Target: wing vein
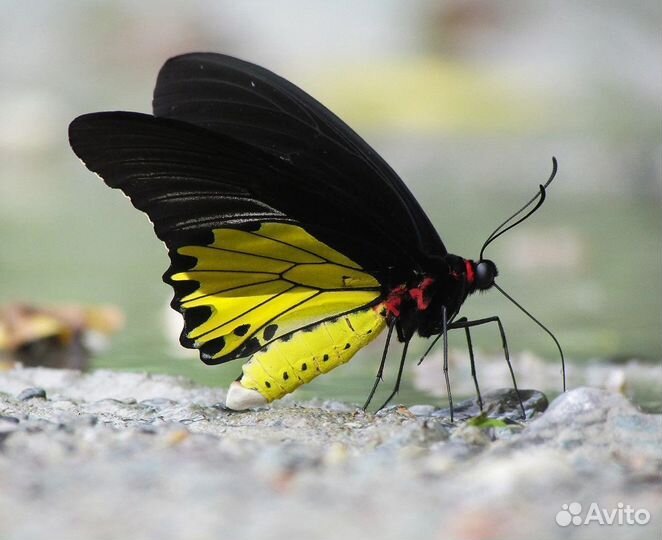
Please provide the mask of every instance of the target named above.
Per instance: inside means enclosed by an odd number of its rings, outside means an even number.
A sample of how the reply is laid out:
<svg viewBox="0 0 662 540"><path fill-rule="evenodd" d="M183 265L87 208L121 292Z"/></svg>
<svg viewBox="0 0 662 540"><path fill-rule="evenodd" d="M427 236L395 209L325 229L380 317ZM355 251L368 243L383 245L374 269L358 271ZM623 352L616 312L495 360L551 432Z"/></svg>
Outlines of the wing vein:
<svg viewBox="0 0 662 540"><path fill-rule="evenodd" d="M186 307L185 304L205 298L225 293L239 290L244 288L248 288L273 282L280 281L280 277L275 277L275 278L259 282L251 283L245 285L241 285L229 288L207 293L196 297L181 303L182 307Z"/></svg>
<svg viewBox="0 0 662 540"><path fill-rule="evenodd" d="M231 319L223 321L218 325L203 333L195 337L195 339L198 340L203 337L223 326L230 323L263 306L269 302L275 299L291 290L295 286L293 286L271 296L265 300L245 311L236 316Z"/></svg>

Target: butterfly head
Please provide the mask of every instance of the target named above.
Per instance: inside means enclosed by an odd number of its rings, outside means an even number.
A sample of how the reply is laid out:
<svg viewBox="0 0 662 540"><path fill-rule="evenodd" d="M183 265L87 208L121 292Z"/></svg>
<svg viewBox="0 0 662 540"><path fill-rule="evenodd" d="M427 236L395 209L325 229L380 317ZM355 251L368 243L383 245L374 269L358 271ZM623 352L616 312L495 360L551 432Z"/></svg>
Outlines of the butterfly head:
<svg viewBox="0 0 662 540"><path fill-rule="evenodd" d="M454 281L459 281L465 284L464 290L466 294L471 294L477 291L484 291L490 289L494 284L495 279L498 275L498 270L494 262L488 259L483 259L476 261L462 258L454 255L446 257L450 267L450 274Z"/></svg>
<svg viewBox="0 0 662 540"><path fill-rule="evenodd" d="M472 261L466 261L471 264L473 268L473 279L471 283L473 286L474 290L478 290L482 291L490 288L494 285L494 281L498 274L498 270L494 262L488 259L484 259L476 263Z"/></svg>

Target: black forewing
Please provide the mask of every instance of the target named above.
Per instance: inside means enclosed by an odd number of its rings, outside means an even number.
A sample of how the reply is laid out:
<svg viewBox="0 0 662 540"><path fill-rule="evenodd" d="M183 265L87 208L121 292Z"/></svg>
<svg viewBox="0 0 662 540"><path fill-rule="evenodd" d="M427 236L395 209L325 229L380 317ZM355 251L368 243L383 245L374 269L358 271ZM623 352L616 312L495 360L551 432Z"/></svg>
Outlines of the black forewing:
<svg viewBox="0 0 662 540"><path fill-rule="evenodd" d="M278 221L299 224L311 234L355 261L382 281L396 268L416 268L415 252L389 236L389 232L380 228L374 212L365 211L361 199L353 199L344 189L332 187L318 192L314 179L305 175L295 166L245 143L184 122L136 113L110 112L88 114L75 119L70 125L69 136L72 148L89 169L100 175L110 187L121 189L138 209L147 213L159 238L168 245L173 264L169 272L182 271L185 264L176 254L176 248L183 245L209 243L211 229L227 226L249 228L263 222Z"/></svg>
<svg viewBox="0 0 662 540"><path fill-rule="evenodd" d="M374 222L371 227L361 229L354 220L357 210L349 209L339 220L338 234L374 236L374 229L384 231L393 245L397 269L414 261L419 268L425 256L440 256L446 253L445 247L427 216L406 186L385 161L346 124L312 97L288 81L261 67L232 57L211 53L193 53L169 59L160 71L155 89L153 105L155 115L186 121L234 138L292 164L300 174L301 183L313 183L320 197L336 197L339 192L352 206L360 202L358 210ZM315 222L317 208L303 205L287 210L287 214L304 222ZM320 238L337 249L342 249L331 236ZM296 194L283 190L282 198L294 198ZM276 199L273 204L282 210L287 205Z"/></svg>
<svg viewBox="0 0 662 540"><path fill-rule="evenodd" d="M223 141L224 152L217 152L218 142L202 130L179 122L162 120L141 113L111 112L84 115L75 119L69 126L69 139L73 150L89 169L99 175L110 187L121 189L131 200L135 207L147 214L154 225L157 236L172 249L190 242L192 237L218 227L270 220L287 219L282 213L251 195L244 184L246 176L265 175L270 166L241 144L230 140Z"/></svg>
<svg viewBox="0 0 662 540"><path fill-rule="evenodd" d="M347 202L342 193L331 192L322 197L313 189L314 183L302 183L300 173L288 163L247 144L187 123L137 113L110 112L85 115L74 120L69 127L69 137L72 148L90 170L98 174L111 187L122 190L131 200L134 206L149 215L158 237L168 245L171 264L163 279L176 289L172 307L184 313L185 326L181 339L183 346L195 346L188 333L209 319L211 313L208 306L185 308L181 302L186 295L197 289L198 283L192 280L177 281L173 276L194 267L196 259L177 252L180 246L206 246L213 241L212 230L226 227L253 231L264 222L284 222L301 226L315 236L332 236L352 253L359 255L381 268L388 268L400 250L391 250L385 234L375 231L376 237L354 234L347 238L336 232L339 218L354 221L358 231L370 224L361 214L354 215L345 206ZM270 202L281 201L282 190L296 194L300 202L316 207L319 213L316 223L298 222L288 214L289 206L274 207ZM200 345L203 359L211 364L249 354L248 345L220 358L215 357L221 338Z"/></svg>

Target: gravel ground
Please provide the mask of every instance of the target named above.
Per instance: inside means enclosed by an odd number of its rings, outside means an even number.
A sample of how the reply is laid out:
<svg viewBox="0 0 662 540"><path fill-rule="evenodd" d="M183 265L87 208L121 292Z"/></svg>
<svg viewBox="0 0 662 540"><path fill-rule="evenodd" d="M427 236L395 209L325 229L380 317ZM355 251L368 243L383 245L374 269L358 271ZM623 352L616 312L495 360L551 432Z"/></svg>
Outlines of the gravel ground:
<svg viewBox="0 0 662 540"><path fill-rule="evenodd" d="M197 539L428 539L662 539L662 415L644 414L620 395L593 388L577 388L555 399L543 414L547 401L540 392L526 391L527 422L521 422L512 392L500 391L485 396L487 416L467 421L479 412L473 402L462 403L452 425L446 411L429 406L393 407L374 415L339 402L284 402L262 410L237 413L223 408L224 391L197 386L181 378L103 371L84 374L73 371L33 368L0 373L0 540Z"/></svg>

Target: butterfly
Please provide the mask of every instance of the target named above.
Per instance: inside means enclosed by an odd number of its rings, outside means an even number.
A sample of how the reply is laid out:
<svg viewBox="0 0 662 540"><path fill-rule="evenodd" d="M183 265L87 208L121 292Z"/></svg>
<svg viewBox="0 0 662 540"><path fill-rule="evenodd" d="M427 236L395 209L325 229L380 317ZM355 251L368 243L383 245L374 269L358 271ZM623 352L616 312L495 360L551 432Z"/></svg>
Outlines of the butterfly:
<svg viewBox="0 0 662 540"><path fill-rule="evenodd" d="M245 357L241 375L228 389L226 407L241 410L264 405L350 360L354 354L387 328L387 340L369 402L381 377L393 333L404 345L396 383L389 400L398 392L409 341L414 335L444 337L444 371L451 400L447 366L447 331L465 328L473 363L469 327L497 321L507 350L503 329L497 317L476 321L456 317L468 295L492 288L498 272L495 264L481 255L478 262L449 253L425 212L395 171L343 121L298 87L266 69L230 56L212 53L191 53L169 59L159 72L153 98L153 115L130 112L101 112L79 116L69 126L69 140L74 153L109 186L124 191L136 208L146 213L168 249L170 264L162 279L174 288L173 308L183 314L182 346L197 349L206 364L219 364ZM542 204L548 182L535 197L490 236L495 237L526 218ZM535 202L536 206L516 222L504 227Z"/></svg>

